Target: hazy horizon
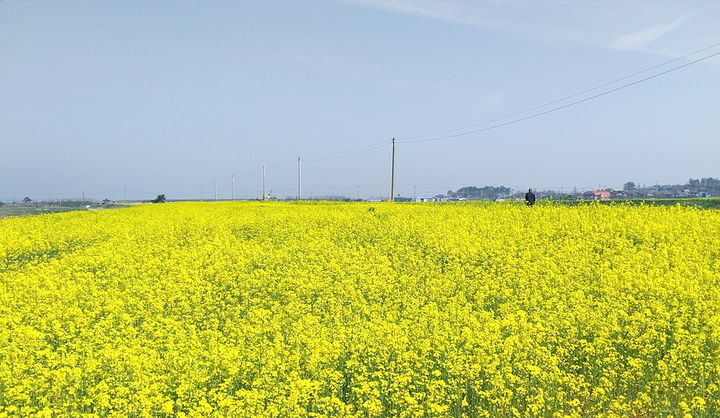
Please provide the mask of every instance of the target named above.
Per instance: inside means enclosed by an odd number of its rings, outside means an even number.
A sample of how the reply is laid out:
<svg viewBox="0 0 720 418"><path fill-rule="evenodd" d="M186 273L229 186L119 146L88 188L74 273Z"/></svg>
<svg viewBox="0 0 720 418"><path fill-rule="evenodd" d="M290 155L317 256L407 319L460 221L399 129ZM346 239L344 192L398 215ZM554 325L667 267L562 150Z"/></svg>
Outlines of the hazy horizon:
<svg viewBox="0 0 720 418"><path fill-rule="evenodd" d="M556 0L527 4L518 1L424 0L331 0L243 2L219 1L93 2L89 0L0 0L0 176L0 201L81 197L104 199L145 199L163 193L170 199L200 198L201 184L206 198L213 198L216 179L220 198L230 197L231 174L235 176L236 197L258 197L262 186L261 167L267 165L267 190L281 198L296 194L297 156L303 157L303 188L305 196L330 194L335 190L353 197L361 184L361 198L388 196L390 187L390 146L327 161L326 156L369 147L397 137L397 192L404 196L433 195L466 186L505 186L517 189L621 188L626 180L646 185L683 183L692 178L719 177L716 115L720 113L720 59L708 60L582 104L512 125L437 142L403 143L403 139L494 120L587 89L720 42L719 7L711 1L659 2L622 1L572 5ZM699 54L672 64L677 66L703 56Z"/></svg>

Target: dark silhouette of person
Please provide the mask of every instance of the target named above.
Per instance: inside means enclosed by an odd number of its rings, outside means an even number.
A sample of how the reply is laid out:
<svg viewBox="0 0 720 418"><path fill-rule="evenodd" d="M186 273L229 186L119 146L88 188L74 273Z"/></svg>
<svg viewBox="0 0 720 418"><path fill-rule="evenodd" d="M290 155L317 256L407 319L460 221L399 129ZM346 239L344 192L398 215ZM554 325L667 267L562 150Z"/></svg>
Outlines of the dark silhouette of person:
<svg viewBox="0 0 720 418"><path fill-rule="evenodd" d="M533 206L536 200L536 197L532 190L533 189L528 189L528 191L525 195L525 198L527 206Z"/></svg>

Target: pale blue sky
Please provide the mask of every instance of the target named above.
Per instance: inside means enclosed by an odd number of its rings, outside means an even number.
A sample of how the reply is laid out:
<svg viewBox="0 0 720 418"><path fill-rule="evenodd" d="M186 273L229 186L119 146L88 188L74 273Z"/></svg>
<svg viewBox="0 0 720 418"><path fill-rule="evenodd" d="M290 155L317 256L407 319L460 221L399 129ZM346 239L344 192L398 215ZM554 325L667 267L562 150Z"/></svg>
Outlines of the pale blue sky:
<svg viewBox="0 0 720 418"><path fill-rule="evenodd" d="M400 138L464 126L497 118L609 81L720 41L720 8L712 1L617 1L422 0L190 1L3 0L0 9L0 200L80 196L119 199L126 187L129 197L138 198L164 193L173 198L198 198L201 183L210 197L216 177L220 180L220 197L229 197L230 175L236 174L237 196L259 196L261 165L267 165L268 189L282 197L296 194L296 157L313 158ZM432 194L468 185L504 185L517 188L619 187L627 180L648 184L685 182L688 177L720 177L718 128L720 109L720 60L710 60L581 105L511 126L452 140L415 144L399 144L397 187L401 194ZM358 183L364 198L389 193L390 151L388 147L347 158L304 163L305 195L340 192L354 197Z"/></svg>

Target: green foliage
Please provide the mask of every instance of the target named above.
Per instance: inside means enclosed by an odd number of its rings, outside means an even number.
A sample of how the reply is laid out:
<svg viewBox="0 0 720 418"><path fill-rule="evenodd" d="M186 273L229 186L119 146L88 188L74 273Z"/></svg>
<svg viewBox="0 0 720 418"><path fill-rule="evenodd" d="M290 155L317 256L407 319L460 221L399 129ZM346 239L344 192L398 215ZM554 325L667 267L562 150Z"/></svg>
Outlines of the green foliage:
<svg viewBox="0 0 720 418"><path fill-rule="evenodd" d="M150 201L153 203L164 203L166 202L166 198L164 194L160 194L154 199Z"/></svg>

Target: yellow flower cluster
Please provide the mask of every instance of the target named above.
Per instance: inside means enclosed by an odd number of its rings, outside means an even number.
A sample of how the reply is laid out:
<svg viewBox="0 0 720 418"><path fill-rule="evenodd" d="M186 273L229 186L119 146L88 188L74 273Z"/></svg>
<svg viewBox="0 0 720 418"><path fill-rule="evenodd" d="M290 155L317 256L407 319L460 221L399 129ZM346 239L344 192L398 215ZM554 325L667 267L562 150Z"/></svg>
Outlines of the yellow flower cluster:
<svg viewBox="0 0 720 418"><path fill-rule="evenodd" d="M720 414L720 211L675 207L585 205L568 207L541 204L533 208L505 203L453 204L400 204L256 203L190 203L140 206L122 210L57 214L0 220L0 415L275 416L448 416L716 416Z"/></svg>

